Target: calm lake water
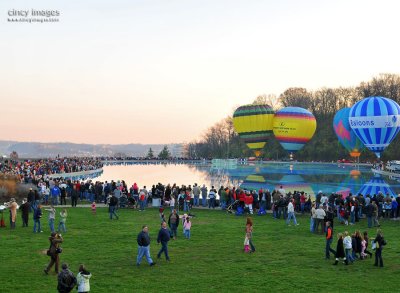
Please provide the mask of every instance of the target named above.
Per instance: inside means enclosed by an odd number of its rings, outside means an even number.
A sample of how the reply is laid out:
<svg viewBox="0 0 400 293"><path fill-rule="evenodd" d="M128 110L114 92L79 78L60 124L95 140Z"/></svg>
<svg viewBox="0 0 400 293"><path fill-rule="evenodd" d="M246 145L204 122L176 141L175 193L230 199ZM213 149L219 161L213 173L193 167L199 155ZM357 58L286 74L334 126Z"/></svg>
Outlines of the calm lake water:
<svg viewBox="0 0 400 293"><path fill-rule="evenodd" d="M287 192L295 190L305 191L309 194L314 195L320 191L327 193L335 192L346 195L350 193L375 194L380 191L385 194L396 195L400 193L400 183L385 177L375 177L368 166L362 166L334 164L308 163L253 163L232 165L226 164L213 165L204 163L192 164L142 164L134 163L131 164L105 165L103 173L98 177L91 180L99 181L124 180L129 187L135 182L141 187L145 186L148 188L159 182L163 184L193 185L195 182L199 185L205 184L209 187L213 185L217 187L222 186L240 186L244 188L257 190L261 188L272 190L282 185Z"/></svg>

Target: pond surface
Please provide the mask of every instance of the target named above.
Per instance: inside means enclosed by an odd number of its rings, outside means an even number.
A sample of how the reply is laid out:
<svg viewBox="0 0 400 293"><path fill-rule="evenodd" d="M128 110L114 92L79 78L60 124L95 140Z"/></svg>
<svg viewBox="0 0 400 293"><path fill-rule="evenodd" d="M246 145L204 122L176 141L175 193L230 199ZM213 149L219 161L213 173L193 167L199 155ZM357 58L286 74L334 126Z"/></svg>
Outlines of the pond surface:
<svg viewBox="0 0 400 293"><path fill-rule="evenodd" d="M282 185L286 191L304 191L313 196L320 191L327 193L337 192L344 195L353 194L376 194L380 191L385 194L389 194L395 196L400 193L400 183L387 177L374 176L369 166L317 163L277 163L213 164L202 163L190 164L181 164L141 163L135 162L133 163L122 163L104 166L102 174L92 180L99 181L124 180L129 187L135 182L141 187L145 186L149 188L154 184L160 183L164 184L191 185L195 183L209 187L213 185L217 188L221 186L240 186L244 188L258 190L262 188L273 190Z"/></svg>

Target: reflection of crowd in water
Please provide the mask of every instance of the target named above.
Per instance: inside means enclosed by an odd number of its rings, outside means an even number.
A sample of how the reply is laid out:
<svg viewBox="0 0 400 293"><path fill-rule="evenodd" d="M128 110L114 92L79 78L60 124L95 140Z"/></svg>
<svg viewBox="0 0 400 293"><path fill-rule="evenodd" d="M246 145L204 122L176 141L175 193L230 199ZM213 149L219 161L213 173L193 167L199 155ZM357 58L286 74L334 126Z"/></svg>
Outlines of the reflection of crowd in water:
<svg viewBox="0 0 400 293"><path fill-rule="evenodd" d="M14 160L6 160L0 163L0 173L17 176L26 183L36 181L44 177L56 174L65 173L69 173L86 171L100 169L103 165L99 159L79 157L65 158L57 158L18 161Z"/></svg>

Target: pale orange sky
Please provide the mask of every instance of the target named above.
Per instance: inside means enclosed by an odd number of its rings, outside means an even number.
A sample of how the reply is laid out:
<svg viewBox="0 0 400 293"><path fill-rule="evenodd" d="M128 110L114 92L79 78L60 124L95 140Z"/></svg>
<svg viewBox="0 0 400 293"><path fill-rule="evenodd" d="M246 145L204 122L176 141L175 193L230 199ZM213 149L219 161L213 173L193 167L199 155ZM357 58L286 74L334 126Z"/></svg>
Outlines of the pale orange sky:
<svg viewBox="0 0 400 293"><path fill-rule="evenodd" d="M400 20L397 15L400 7L397 1L310 1L285 0L281 1L160 1L104 1L34 1L17 1L6 0L0 2L0 40L0 99L2 111L0 118L0 140L91 143L166 143L191 141L198 138L208 128L231 113L236 106L252 102L258 94L279 94L289 87L300 86L311 90L323 87L354 86L381 73L399 73L400 63L400 44L397 37ZM6 21L9 9L58 9L61 14L59 23L10 23Z"/></svg>

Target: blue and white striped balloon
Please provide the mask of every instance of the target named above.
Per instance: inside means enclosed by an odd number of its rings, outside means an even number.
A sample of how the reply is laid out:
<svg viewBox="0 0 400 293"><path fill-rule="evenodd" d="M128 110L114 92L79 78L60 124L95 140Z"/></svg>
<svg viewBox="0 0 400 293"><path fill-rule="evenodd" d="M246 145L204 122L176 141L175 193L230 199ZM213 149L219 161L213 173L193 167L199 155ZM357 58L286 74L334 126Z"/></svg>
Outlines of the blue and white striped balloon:
<svg viewBox="0 0 400 293"><path fill-rule="evenodd" d="M381 154L396 136L400 129L400 106L393 100L383 97L368 97L358 102L351 108L349 118L350 127L369 150L373 151L379 159Z"/></svg>
<svg viewBox="0 0 400 293"><path fill-rule="evenodd" d="M388 193L390 196L398 197L395 193L391 188L388 183L385 182L383 178L381 178L379 174L378 176L377 176L372 177L367 183L365 183L357 193L358 194L362 194L364 197L369 194L372 198L373 195L377 195L380 191L385 197Z"/></svg>

